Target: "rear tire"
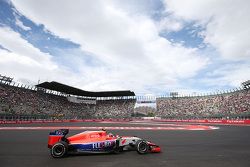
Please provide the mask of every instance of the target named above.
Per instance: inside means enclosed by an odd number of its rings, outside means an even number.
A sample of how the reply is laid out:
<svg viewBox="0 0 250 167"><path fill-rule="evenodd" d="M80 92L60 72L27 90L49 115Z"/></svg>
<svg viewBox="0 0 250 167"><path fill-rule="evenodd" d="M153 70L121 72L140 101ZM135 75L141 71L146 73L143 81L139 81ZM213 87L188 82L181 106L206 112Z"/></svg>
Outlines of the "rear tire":
<svg viewBox="0 0 250 167"><path fill-rule="evenodd" d="M149 146L146 141L140 140L136 142L136 149L139 154L145 154L149 152Z"/></svg>
<svg viewBox="0 0 250 167"><path fill-rule="evenodd" d="M51 150L51 154L53 158L61 158L67 155L68 149L68 144L65 142L63 141L59 141L61 142L58 142L52 146Z"/></svg>

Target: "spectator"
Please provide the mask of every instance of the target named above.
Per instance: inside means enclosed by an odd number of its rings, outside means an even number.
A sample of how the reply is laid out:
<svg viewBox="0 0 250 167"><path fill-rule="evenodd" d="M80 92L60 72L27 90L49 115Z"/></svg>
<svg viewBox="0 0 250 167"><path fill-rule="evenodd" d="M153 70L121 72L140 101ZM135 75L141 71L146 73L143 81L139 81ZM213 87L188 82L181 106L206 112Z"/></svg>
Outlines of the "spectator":
<svg viewBox="0 0 250 167"><path fill-rule="evenodd" d="M250 90L248 89L241 90L229 93L199 97L186 97L164 98L157 98L157 104L158 116L165 118L204 118L215 118L232 117L249 116L250 110Z"/></svg>
<svg viewBox="0 0 250 167"><path fill-rule="evenodd" d="M134 108L135 103L135 99L127 99L105 100L97 100L96 104L78 103L74 103L69 101L65 96L61 96L57 95L44 93L43 91L37 91L24 88L16 87L4 84L0 84L0 114L3 115L5 114L18 116L19 115L33 116L36 115L43 115L49 118L62 119L79 119L102 118L130 118Z"/></svg>

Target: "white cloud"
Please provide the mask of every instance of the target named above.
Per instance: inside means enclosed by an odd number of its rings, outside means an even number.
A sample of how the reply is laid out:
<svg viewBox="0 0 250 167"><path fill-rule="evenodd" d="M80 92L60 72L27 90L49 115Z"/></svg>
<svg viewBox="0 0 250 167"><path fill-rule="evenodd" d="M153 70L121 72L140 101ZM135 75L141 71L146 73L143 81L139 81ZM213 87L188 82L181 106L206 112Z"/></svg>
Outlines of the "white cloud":
<svg viewBox="0 0 250 167"><path fill-rule="evenodd" d="M22 62L24 63L27 61L31 64L36 62L37 63L36 66L41 65L39 66L44 66L52 70L56 68L58 68L49 60L51 59L51 55L40 52L40 50L34 47L29 43L25 40L21 38L20 34L19 34L15 32L9 28L3 27L1 27L0 30L0 37L1 35L0 43L3 47L9 50L14 53L17 53L21 56L25 57L26 60ZM1 59L1 61L4 61L4 59ZM20 61L22 60L21 58Z"/></svg>
<svg viewBox="0 0 250 167"><path fill-rule="evenodd" d="M228 64L222 67L215 69L209 73L208 74L206 78L202 79L202 82L208 85L216 87L220 86L221 87L225 86L238 87L242 84L241 83L249 79L250 69L250 65L247 63L243 63L241 64Z"/></svg>
<svg viewBox="0 0 250 167"><path fill-rule="evenodd" d="M0 27L0 45L9 50L0 49L0 68L1 74L11 76L17 78L15 79L20 79L24 78L29 79L33 83L37 83L38 79L45 81L46 80L59 79L57 80L62 81L60 76L69 75L70 77L70 72L63 70L61 66L60 69L57 64L52 61L51 55L42 52L23 39L22 39L20 35L9 28L4 27ZM66 77L63 81L67 81Z"/></svg>
<svg viewBox="0 0 250 167"><path fill-rule="evenodd" d="M160 20L157 24L158 24L157 26L159 30L159 32L165 31L168 32L173 32L180 31L184 26L182 22L182 21L176 19L171 17L172 16L167 16L169 17L165 17Z"/></svg>
<svg viewBox="0 0 250 167"><path fill-rule="evenodd" d="M70 40L81 45L81 49L91 54L93 59L103 62L103 67L93 67L81 65L77 67L80 71L78 75L85 78L85 82L81 82L82 87L92 89L104 89L108 90L113 89L131 89L140 92L147 91L147 86L156 87L160 86L162 91L167 86L176 84L179 79L193 77L198 71L206 66L208 59L203 57L198 54L196 49L185 48L183 45L175 45L158 35L159 29L158 24L147 16L132 14L128 11L123 9L121 3L119 8L117 7L118 3L114 3L111 1L77 1L63 0L59 2L55 1L45 0L36 1L28 0L18 1L14 0L13 2L16 8L23 14L38 24L44 24L48 30L59 36ZM182 25L177 25L169 29L179 29ZM76 85L80 85L80 81L72 81Z"/></svg>
<svg viewBox="0 0 250 167"><path fill-rule="evenodd" d="M25 26L21 20L17 18L16 17L16 22L15 22L17 26L18 26L24 30L27 31L31 30L31 28L27 26Z"/></svg>
<svg viewBox="0 0 250 167"><path fill-rule="evenodd" d="M250 24L248 16L250 15L250 1L242 0L237 1L233 0L208 0L204 1L198 0L190 0L186 1L178 0L165 0L166 10L171 13L178 18L181 18L186 21L195 21L202 25L205 29L203 33L205 42L210 44L217 49L221 56L227 59L236 60L242 59L245 60L250 58L250 44L249 40L250 28Z"/></svg>

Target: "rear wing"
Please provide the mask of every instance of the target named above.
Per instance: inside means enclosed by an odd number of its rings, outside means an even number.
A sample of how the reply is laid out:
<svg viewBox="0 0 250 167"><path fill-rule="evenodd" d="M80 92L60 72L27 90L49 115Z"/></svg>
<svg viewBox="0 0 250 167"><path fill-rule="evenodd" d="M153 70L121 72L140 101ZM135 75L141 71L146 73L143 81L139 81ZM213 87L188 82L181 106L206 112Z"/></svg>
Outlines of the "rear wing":
<svg viewBox="0 0 250 167"><path fill-rule="evenodd" d="M58 130L53 131L55 132L50 132L49 135L61 136L65 136L69 133L69 129L60 129Z"/></svg>
<svg viewBox="0 0 250 167"><path fill-rule="evenodd" d="M69 133L69 129L60 129L58 130L53 131L55 132L51 132L49 133L48 142L48 148L52 148L53 145L58 142L63 140L64 141L68 140L64 137Z"/></svg>

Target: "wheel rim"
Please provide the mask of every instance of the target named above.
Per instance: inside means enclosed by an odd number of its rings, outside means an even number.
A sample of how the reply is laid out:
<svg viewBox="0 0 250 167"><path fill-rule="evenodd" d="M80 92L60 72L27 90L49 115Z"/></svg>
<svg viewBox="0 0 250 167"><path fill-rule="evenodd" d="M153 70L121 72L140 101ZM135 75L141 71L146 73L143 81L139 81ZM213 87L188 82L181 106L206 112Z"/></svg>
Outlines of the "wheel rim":
<svg viewBox="0 0 250 167"><path fill-rule="evenodd" d="M147 149L147 145L144 143L140 143L139 147L140 149L140 151L145 152Z"/></svg>
<svg viewBox="0 0 250 167"><path fill-rule="evenodd" d="M62 145L59 145L55 146L53 150L55 151L53 151L56 156L59 156L63 154L65 149L64 150L64 146Z"/></svg>

